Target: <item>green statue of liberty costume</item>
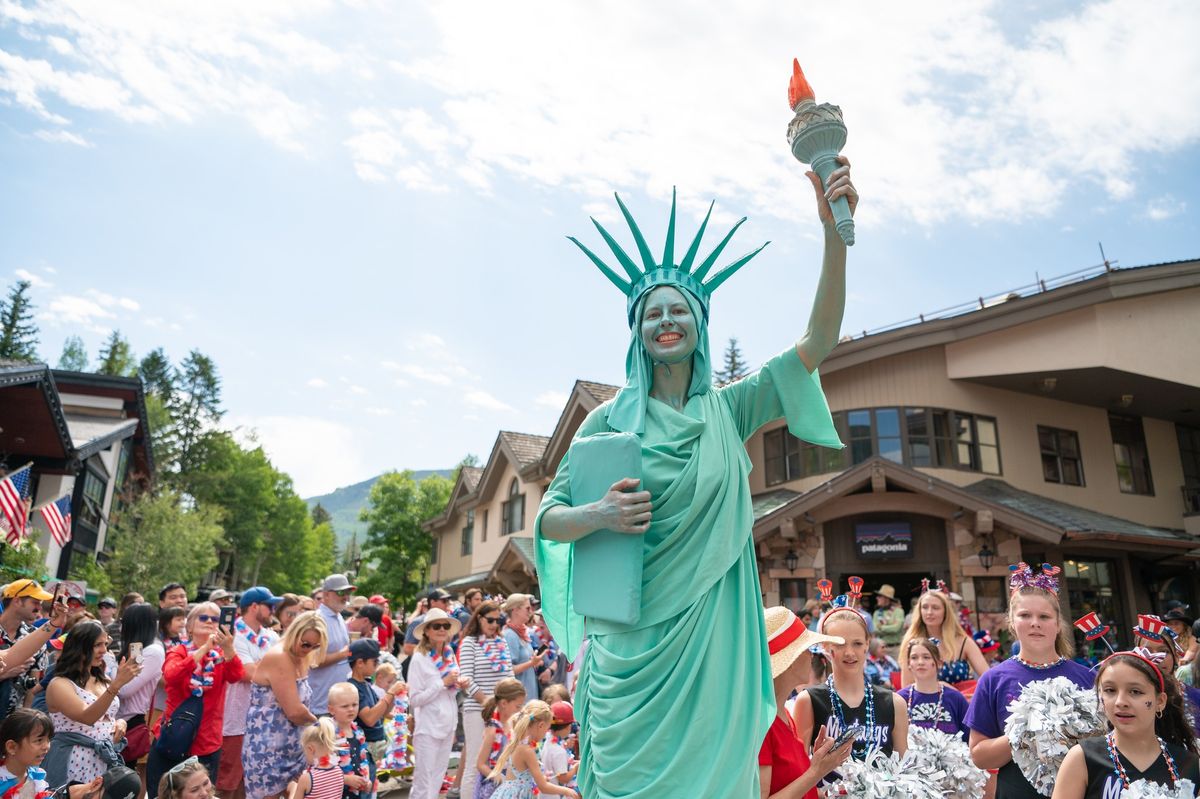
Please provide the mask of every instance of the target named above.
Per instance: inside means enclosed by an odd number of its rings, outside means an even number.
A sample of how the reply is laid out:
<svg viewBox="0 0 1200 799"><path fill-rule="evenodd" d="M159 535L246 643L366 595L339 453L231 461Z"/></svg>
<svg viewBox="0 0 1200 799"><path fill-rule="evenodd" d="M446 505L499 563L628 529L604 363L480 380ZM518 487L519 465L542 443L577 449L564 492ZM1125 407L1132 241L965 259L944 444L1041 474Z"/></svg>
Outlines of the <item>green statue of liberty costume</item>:
<svg viewBox="0 0 1200 799"><path fill-rule="evenodd" d="M630 279L624 281L579 241L572 239L628 298L627 311L632 331L627 357L627 383L613 400L596 408L580 426L575 438L616 431L636 434L641 441L642 483L617 484L603 501L575 508L570 492L570 457L565 455L543 499L534 527L543 613L554 636L568 653L576 652L585 633L589 641L576 690L576 716L581 720L579 788L587 799L759 798L757 753L776 712L752 533L753 520L748 479L751 462L743 444L762 424L784 416L793 435L819 445L841 448L814 365L806 365L800 344L769 360L759 371L730 385L712 389L707 324L711 291L762 250L762 246L704 281L737 225L701 265L692 269L708 216L680 264L674 264L674 200L662 264L656 264L634 220L618 197L646 269L640 270L598 222L596 226ZM571 605L570 565L573 542L599 528L643 535L642 609L637 622L627 625L576 616ZM845 247L827 222L826 256L812 322L834 330L813 343L817 362L835 345L843 307ZM847 165L830 179L830 192L856 200ZM823 290L837 307L822 309Z"/></svg>

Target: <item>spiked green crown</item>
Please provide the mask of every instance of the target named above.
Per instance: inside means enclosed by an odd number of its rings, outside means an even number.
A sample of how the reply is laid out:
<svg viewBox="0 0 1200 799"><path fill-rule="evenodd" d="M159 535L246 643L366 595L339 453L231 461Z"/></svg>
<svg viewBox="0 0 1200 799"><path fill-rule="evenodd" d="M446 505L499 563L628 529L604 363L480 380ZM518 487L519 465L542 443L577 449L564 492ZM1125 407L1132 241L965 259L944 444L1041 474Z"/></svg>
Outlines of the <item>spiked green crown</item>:
<svg viewBox="0 0 1200 799"><path fill-rule="evenodd" d="M766 243L722 268L705 281L720 255L739 227L746 221L746 216L739 220L706 259L696 267L692 268L715 201L710 207L694 239L679 264L674 262L674 249L676 210L675 191L673 190L671 211L662 263L656 263L644 237L632 216L618 195L614 195L622 213L632 232L644 268L639 268L608 232L593 217L591 220L613 253L629 279L624 279L575 237L567 237L581 249L603 274L627 296L627 314L630 326L634 324L634 309L641 296L651 289L660 285L670 285L684 287L699 300L707 321L711 294L722 284L771 242Z"/></svg>

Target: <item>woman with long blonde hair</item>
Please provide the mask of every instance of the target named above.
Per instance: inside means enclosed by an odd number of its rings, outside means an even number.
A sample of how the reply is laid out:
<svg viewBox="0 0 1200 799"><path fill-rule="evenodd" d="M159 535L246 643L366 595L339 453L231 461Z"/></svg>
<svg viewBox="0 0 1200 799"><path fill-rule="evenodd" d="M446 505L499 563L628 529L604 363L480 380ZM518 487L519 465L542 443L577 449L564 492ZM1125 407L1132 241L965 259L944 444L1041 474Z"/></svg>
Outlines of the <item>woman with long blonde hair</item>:
<svg viewBox="0 0 1200 799"><path fill-rule="evenodd" d="M948 593L941 587L930 591L928 587L922 594L910 625L901 643L901 686L913 685L915 678L910 668L906 654L910 651L909 642L914 639L923 638L937 642L942 663L938 673L938 681L950 684L969 696L967 689L974 689L971 680L972 671L977 678L983 675L989 667L978 646L959 624L957 613Z"/></svg>
<svg viewBox="0 0 1200 799"><path fill-rule="evenodd" d="M534 747L544 739L551 726L553 715L550 706L539 700L532 700L512 717L512 738L502 751L488 779L498 782L504 780L497 791L492 795L492 799L532 799L535 787L542 795L554 795L580 799L580 794L573 789L551 783L543 773ZM512 768L506 780L504 776L507 767L511 762Z"/></svg>
<svg viewBox="0 0 1200 799"><path fill-rule="evenodd" d="M311 693L308 681L309 669L321 663L327 647L326 625L317 611L309 611L300 614L290 623L281 641L273 645L258 663L251 681L251 694L242 754L247 799L274 799L285 794L288 783L298 778L308 764L300 741L299 730L315 722L317 717L307 708Z"/></svg>

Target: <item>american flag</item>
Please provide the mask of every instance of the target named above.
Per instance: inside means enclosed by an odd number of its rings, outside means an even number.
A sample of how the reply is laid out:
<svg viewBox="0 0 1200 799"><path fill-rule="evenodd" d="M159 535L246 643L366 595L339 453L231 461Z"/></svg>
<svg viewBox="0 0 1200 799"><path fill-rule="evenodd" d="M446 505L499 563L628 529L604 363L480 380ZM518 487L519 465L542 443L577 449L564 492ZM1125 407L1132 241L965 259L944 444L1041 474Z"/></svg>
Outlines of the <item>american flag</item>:
<svg viewBox="0 0 1200 799"><path fill-rule="evenodd" d="M40 512L57 546L64 547L71 539L71 526L72 522L71 507L71 495L67 494L55 501L41 507Z"/></svg>
<svg viewBox="0 0 1200 799"><path fill-rule="evenodd" d="M15 546L25 536L27 514L24 501L29 491L30 475L30 466L28 465L0 480L0 510L8 522L6 534L6 539L10 545Z"/></svg>

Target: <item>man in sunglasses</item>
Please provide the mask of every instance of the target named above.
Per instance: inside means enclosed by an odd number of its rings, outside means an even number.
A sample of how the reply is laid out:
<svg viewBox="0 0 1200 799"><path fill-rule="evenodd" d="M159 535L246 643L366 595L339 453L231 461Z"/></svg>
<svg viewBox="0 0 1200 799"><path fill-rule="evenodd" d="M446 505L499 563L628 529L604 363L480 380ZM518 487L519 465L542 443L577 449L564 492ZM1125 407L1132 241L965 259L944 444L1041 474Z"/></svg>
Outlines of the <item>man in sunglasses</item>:
<svg viewBox="0 0 1200 799"><path fill-rule="evenodd" d="M46 663L45 646L57 629L65 623L67 615L66 604L62 596L58 605L51 609L50 621L36 628L31 625L39 617L42 603L53 598L36 580L18 579L5 586L0 594L4 605L0 620L0 655L3 661L0 671L0 719L5 718L14 709L22 705L26 694L36 683L35 672L44 670Z"/></svg>
<svg viewBox="0 0 1200 799"><path fill-rule="evenodd" d="M328 644L326 654L321 666L310 670L308 679L312 692L309 709L317 716L327 712L329 690L334 684L347 681L351 672L347 660L349 656L349 631L341 614L355 588L343 574L332 574L325 579L321 587L321 603L316 610L326 625Z"/></svg>

